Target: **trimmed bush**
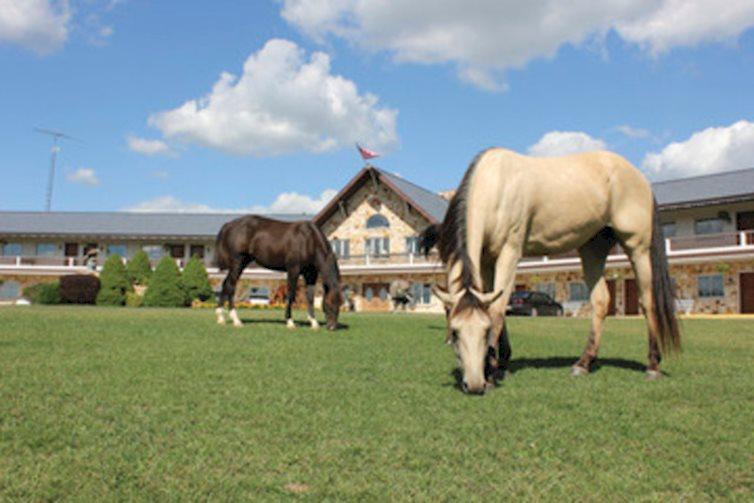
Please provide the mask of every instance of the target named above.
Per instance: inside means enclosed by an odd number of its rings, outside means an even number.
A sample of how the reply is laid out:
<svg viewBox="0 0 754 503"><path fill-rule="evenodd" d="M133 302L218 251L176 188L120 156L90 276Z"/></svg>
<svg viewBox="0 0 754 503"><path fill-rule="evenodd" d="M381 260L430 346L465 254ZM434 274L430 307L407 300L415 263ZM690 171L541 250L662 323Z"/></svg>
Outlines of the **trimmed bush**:
<svg viewBox="0 0 754 503"><path fill-rule="evenodd" d="M23 297L30 301L33 304L41 304L52 305L61 303L60 288L59 283L56 282L52 283L41 283L26 287L23 291Z"/></svg>
<svg viewBox="0 0 754 503"><path fill-rule="evenodd" d="M143 305L151 307L182 307L188 304L187 296L181 280L181 274L177 266L172 258L166 256L161 259L152 275L144 297Z"/></svg>
<svg viewBox="0 0 754 503"><path fill-rule="evenodd" d="M110 255L107 259L100 274L100 279L101 287L96 299L96 305L120 306L124 305L126 292L132 291L132 287L127 275L126 269L120 256L116 255Z"/></svg>
<svg viewBox="0 0 754 503"><path fill-rule="evenodd" d="M141 307L143 304L143 297L135 292L126 292L126 307Z"/></svg>
<svg viewBox="0 0 754 503"><path fill-rule="evenodd" d="M211 298L214 292L210 283L206 269L202 260L195 256L189 260L184 269L182 276L182 280L185 291L188 296L189 302L197 299L203 301Z"/></svg>
<svg viewBox="0 0 754 503"><path fill-rule="evenodd" d="M152 274L152 270L148 255L144 250L139 250L127 264L127 272L130 283L138 285L147 285Z"/></svg>
<svg viewBox="0 0 754 503"><path fill-rule="evenodd" d="M63 276L60 280L60 295L63 302L75 304L94 304L100 289L100 281L95 275L73 275Z"/></svg>

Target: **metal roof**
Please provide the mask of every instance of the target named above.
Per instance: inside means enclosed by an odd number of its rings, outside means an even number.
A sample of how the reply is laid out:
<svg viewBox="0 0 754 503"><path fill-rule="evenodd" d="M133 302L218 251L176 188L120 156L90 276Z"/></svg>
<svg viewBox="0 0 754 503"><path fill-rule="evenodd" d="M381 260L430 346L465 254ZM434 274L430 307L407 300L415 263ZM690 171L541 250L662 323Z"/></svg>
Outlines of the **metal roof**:
<svg viewBox="0 0 754 503"><path fill-rule="evenodd" d="M426 211L438 222L442 222L444 218L448 205L448 201L436 193L421 187L395 174L390 173L378 168L375 168L382 176L386 178L411 201Z"/></svg>
<svg viewBox="0 0 754 503"><path fill-rule="evenodd" d="M677 207L690 207L710 204L754 199L754 168L732 171L652 183L652 187L658 203L664 210Z"/></svg>
<svg viewBox="0 0 754 503"><path fill-rule="evenodd" d="M195 237L206 238L215 236L223 224L242 215L238 214L204 213L162 213L126 212L0 212L0 234L9 235L15 234L36 235L87 235L137 237ZM286 221L309 220L312 216L303 214L272 214L264 216Z"/></svg>

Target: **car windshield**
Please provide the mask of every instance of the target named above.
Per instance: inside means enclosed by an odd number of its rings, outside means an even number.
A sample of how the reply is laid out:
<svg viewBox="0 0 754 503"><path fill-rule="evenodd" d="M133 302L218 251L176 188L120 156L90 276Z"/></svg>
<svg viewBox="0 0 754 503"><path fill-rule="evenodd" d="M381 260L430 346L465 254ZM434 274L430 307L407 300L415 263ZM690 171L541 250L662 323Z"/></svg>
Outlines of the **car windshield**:
<svg viewBox="0 0 754 503"><path fill-rule="evenodd" d="M513 292L511 295L511 299L525 299L529 297L530 296L530 292L518 291L517 292Z"/></svg>

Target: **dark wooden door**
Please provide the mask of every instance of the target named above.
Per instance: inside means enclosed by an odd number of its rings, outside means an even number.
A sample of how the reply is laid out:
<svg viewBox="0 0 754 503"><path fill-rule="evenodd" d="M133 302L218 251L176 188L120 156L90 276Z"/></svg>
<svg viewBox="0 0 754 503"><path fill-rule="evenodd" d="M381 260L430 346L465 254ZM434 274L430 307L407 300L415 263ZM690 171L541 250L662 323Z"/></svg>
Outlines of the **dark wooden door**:
<svg viewBox="0 0 754 503"><path fill-rule="evenodd" d="M634 315L639 314L639 309L636 280L634 279L624 279L624 314L629 315Z"/></svg>
<svg viewBox="0 0 754 503"><path fill-rule="evenodd" d="M78 243L65 243L64 252L65 256L68 257L77 257L78 255L79 246Z"/></svg>
<svg viewBox="0 0 754 503"><path fill-rule="evenodd" d="M737 214L737 231L749 231L754 230L754 211L747 212L742 212ZM747 238L747 244L754 244L754 233L748 233Z"/></svg>
<svg viewBox="0 0 754 503"><path fill-rule="evenodd" d="M754 313L754 273L742 273L740 276L740 313Z"/></svg>
<svg viewBox="0 0 754 503"><path fill-rule="evenodd" d="M611 279L606 281L610 297L608 309L608 316L614 316L616 313L616 304L615 297L616 289L615 280Z"/></svg>

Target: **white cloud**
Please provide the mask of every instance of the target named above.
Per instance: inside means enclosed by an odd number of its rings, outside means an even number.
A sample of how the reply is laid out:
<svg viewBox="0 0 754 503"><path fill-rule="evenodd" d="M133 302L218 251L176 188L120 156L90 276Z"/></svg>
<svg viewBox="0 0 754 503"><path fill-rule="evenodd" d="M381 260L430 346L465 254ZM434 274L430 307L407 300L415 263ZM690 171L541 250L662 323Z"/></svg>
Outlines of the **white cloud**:
<svg viewBox="0 0 754 503"><path fill-rule="evenodd" d="M366 49L387 51L398 61L428 64L454 63L462 80L492 91L504 89L503 77L506 70L521 67L533 59L553 57L562 46L598 43L612 29L625 40L658 54L677 46L687 46L706 41L731 40L754 24L754 3L750 0L573 0L541 0L534 2L515 0L476 0L471 4L466 0L414 0L410 2L394 2L387 0L283 0L282 17L317 41L324 41L329 35L341 38Z"/></svg>
<svg viewBox="0 0 754 503"><path fill-rule="evenodd" d="M48 0L0 0L0 43L4 42L20 45L41 55L47 54L60 48L65 42L69 34L70 9L67 1L55 2Z"/></svg>
<svg viewBox="0 0 754 503"><path fill-rule="evenodd" d="M540 157L545 157L566 155L575 153L607 149L606 143L603 140L592 137L584 132L566 131L552 131L543 135L538 142L528 148L529 154Z"/></svg>
<svg viewBox="0 0 754 503"><path fill-rule="evenodd" d="M156 155L175 155L175 152L162 140L139 138L140 137L129 136L127 139L127 143L130 150L142 154L151 156Z"/></svg>
<svg viewBox="0 0 754 503"><path fill-rule="evenodd" d="M306 61L304 51L294 43L286 40L273 39L246 60L240 78L224 71L207 96L189 101L174 109L154 114L149 117L149 124L161 131L166 138L193 143L230 153L261 156L307 151L317 153L353 145L358 140L381 149L389 149L397 144L396 123L397 110L378 107L378 97L368 93L360 94L355 83L331 72L329 55L316 51Z"/></svg>
<svg viewBox="0 0 754 503"><path fill-rule="evenodd" d="M90 186L97 186L100 182L94 170L89 168L84 168L82 167L73 172L67 174L66 179L71 182L82 184Z"/></svg>
<svg viewBox="0 0 754 503"><path fill-rule="evenodd" d="M658 7L650 10L636 19L623 21L616 24L616 30L625 40L639 44L647 49L654 55L658 55L678 46L693 46L703 42L724 42L734 40L745 30L754 25L754 3L750 0L663 0Z"/></svg>
<svg viewBox="0 0 754 503"><path fill-rule="evenodd" d="M650 137L650 133L647 129L638 128L628 125L618 125L615 129L622 134L627 137L635 139L641 139Z"/></svg>
<svg viewBox="0 0 754 503"><path fill-rule="evenodd" d="M670 143L662 151L646 154L642 164L644 169L658 178L671 178L706 174L719 171L740 169L752 167L754 158L754 123L746 120L742 120L726 127L712 127L696 132L684 141Z"/></svg>
<svg viewBox="0 0 754 503"><path fill-rule="evenodd" d="M190 213L219 213L296 214L300 213L315 214L320 210L337 194L337 190L327 189L315 198L294 192L287 192L279 194L270 206L254 205L244 208L229 209L210 206L205 204L186 202L172 196L164 196L139 203L126 209L126 211L141 212L167 212Z"/></svg>

